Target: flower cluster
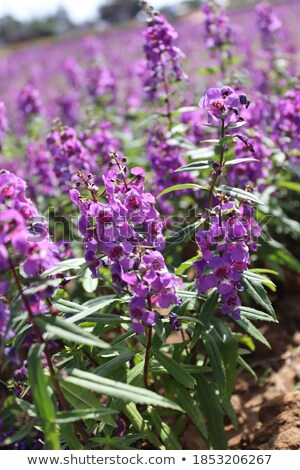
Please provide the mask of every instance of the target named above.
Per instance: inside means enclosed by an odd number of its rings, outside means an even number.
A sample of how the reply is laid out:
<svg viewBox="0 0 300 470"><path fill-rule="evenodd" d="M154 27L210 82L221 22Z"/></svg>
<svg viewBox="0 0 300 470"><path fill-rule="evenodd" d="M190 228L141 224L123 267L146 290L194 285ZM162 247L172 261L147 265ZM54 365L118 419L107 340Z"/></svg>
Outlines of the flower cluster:
<svg viewBox="0 0 300 470"><path fill-rule="evenodd" d="M48 196L53 196L54 194L57 180L54 171L51 160L51 155L44 144L30 143L26 149L26 175L30 175L30 179L28 179L28 190L31 198L35 200L37 199L38 194L44 194Z"/></svg>
<svg viewBox="0 0 300 470"><path fill-rule="evenodd" d="M292 90L287 91L284 97L280 99L277 107L275 119L275 130L274 137L283 151L287 153L291 151L299 149L300 139L300 90ZM299 165L300 163L300 158L296 155L292 155L291 158L292 163Z"/></svg>
<svg viewBox="0 0 300 470"><path fill-rule="evenodd" d="M41 110L41 98L39 90L29 83L21 89L17 99L18 108L21 114L24 121L28 121L32 117L40 114Z"/></svg>
<svg viewBox="0 0 300 470"><path fill-rule="evenodd" d="M178 168L187 164L182 156L182 149L177 145L173 143L171 139L166 138L165 132L158 128L151 132L147 147L147 156L154 174L153 187L153 193L155 196L168 187L179 184L191 183L195 182L193 176L188 172L174 172ZM163 200L161 207L165 213L171 210L174 208Z"/></svg>
<svg viewBox="0 0 300 470"><path fill-rule="evenodd" d="M232 28L229 22L229 18L226 14L224 9L213 0L210 0L202 5L202 10L205 16L205 20L206 46L209 49L221 49L225 46L232 44L233 40L233 35Z"/></svg>
<svg viewBox="0 0 300 470"><path fill-rule="evenodd" d="M79 169L89 172L93 170L93 160L81 143L77 137L76 131L72 128L58 128L51 131L48 135L46 140L48 148L54 160L53 170L62 188L67 189L69 188L71 176Z"/></svg>
<svg viewBox="0 0 300 470"><path fill-rule="evenodd" d="M241 162L238 164L227 167L227 174L228 180L233 187L238 187L244 189L253 183L261 192L266 187L268 174L272 166L272 162L271 158L272 154L271 150L265 145L263 138L263 133L258 129L253 129L250 135L250 139L245 139L244 141L238 140L238 141L235 147L235 158L240 159L245 158L245 163ZM256 161L246 161L249 156L254 157Z"/></svg>
<svg viewBox="0 0 300 470"><path fill-rule="evenodd" d="M80 139L88 150L95 160L101 159L101 167L106 166L111 160L109 156L110 152L118 152L118 155L121 156L120 147L120 141L113 135L112 130L112 124L108 121L102 121L96 129L96 130L89 135L87 134L81 134Z"/></svg>
<svg viewBox="0 0 300 470"><path fill-rule="evenodd" d="M145 171L138 167L131 169L131 177L127 176L128 169L124 163L124 158L120 159L116 154L111 154L111 168L103 178L106 202L99 202L97 198L97 189L90 174L86 179L85 174L79 174L82 183L77 183L78 188L70 191L71 200L78 206L81 214L78 225L80 231L84 238L85 257L94 278L100 276L99 267L108 266L111 272L113 284L118 292L128 292L133 296L130 305L130 310L133 329L138 333L143 332L143 325L149 325L154 324L159 308L168 308L173 303L178 303L175 288L176 277L167 270L163 257L159 250L163 249L165 242L162 232L163 226L158 213L154 206L155 200L151 194L144 192ZM90 193L93 199L85 198L78 189L87 189Z"/></svg>
<svg viewBox="0 0 300 470"><path fill-rule="evenodd" d="M164 16L152 9L143 1L145 10L148 15L148 23L147 28L143 33L145 39L144 50L146 58L146 68L144 78L144 85L149 97L153 100L156 96L158 90L163 84L164 88L170 79L180 81L186 77L181 67L180 60L184 55L180 49L173 44L178 35L175 30L166 20Z"/></svg>
<svg viewBox="0 0 300 470"><path fill-rule="evenodd" d="M116 82L110 70L103 64L96 64L86 70L86 80L87 90L90 96L95 102L99 101L103 97L108 98L110 103L114 102L116 94Z"/></svg>
<svg viewBox="0 0 300 470"><path fill-rule="evenodd" d="M54 246L50 243L47 224L44 218L39 216L36 208L31 201L26 197L25 193L26 185L24 181L11 173L4 171L0 174L0 264L1 269L0 274L10 269L14 270L15 266L22 266L23 271L28 278L33 278L39 275L45 270L53 267L56 263L57 259ZM44 297L50 295L41 290L33 294L29 294L31 313L34 314L40 313L46 310L46 306L41 301ZM1 300L0 307L0 326L1 334L3 334L7 325L8 317L8 311L6 306ZM8 282L0 282L0 295L4 296L10 288Z"/></svg>
<svg viewBox="0 0 300 470"><path fill-rule="evenodd" d="M8 128L7 112L5 104L1 101L0 102L0 151L2 148L2 146L4 142Z"/></svg>
<svg viewBox="0 0 300 470"><path fill-rule="evenodd" d="M241 272L246 271L250 263L250 250L256 250L257 248L255 240L260 236L260 228L254 218L254 209L247 201L236 208L232 202L228 202L221 206L215 208L215 213L220 213L211 217L211 223L208 230L199 230L196 235L196 240L201 252L201 259L197 260L194 264L196 271L196 282L199 294L208 292L211 288L217 288L221 298L221 314L230 314L237 320L240 316L240 309L241 301L238 293L244 289L241 283Z"/></svg>
<svg viewBox="0 0 300 470"><path fill-rule="evenodd" d="M261 3L256 6L257 18L258 26L261 33L262 43L263 47L267 50L271 50L274 46L275 39L282 27L282 23L274 12L272 6L267 3Z"/></svg>

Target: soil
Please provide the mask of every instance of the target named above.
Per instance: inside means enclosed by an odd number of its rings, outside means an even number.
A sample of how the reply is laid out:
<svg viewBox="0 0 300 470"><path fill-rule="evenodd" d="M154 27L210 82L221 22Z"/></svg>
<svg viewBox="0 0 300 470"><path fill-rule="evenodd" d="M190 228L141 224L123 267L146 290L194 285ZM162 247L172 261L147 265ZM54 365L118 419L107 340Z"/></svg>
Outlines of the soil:
<svg viewBox="0 0 300 470"><path fill-rule="evenodd" d="M232 403L236 411L238 419L238 428L234 429L232 425L227 426L230 449L293 450L300 449L300 279L290 279L288 286L278 292L278 299L275 305L278 317L280 323L263 325L260 329L271 345L271 350L258 343L256 350L251 356L251 360L247 359L257 375L257 380L247 372L240 369L232 399ZM197 436L197 432L191 425L186 434L184 448L193 449L205 449L205 443Z"/></svg>

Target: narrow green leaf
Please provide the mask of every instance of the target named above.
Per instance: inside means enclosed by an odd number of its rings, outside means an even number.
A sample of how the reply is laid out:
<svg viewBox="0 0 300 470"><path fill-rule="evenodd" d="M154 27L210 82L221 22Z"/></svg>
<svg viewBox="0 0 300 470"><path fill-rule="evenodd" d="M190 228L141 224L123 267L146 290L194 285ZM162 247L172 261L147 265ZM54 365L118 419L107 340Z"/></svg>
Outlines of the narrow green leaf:
<svg viewBox="0 0 300 470"><path fill-rule="evenodd" d="M99 409L99 400L92 394L90 390L82 388L73 384L71 384L61 381L61 388L63 389L64 395L67 400L72 406L75 410L88 409L90 408L95 409ZM108 415L103 415L101 420L108 425L114 427L115 423L115 419ZM93 426L93 420L86 420L87 426Z"/></svg>
<svg viewBox="0 0 300 470"><path fill-rule="evenodd" d="M1 441L1 447L9 446L10 445L22 440L27 437L30 433L34 426L34 421L32 420L24 426L19 430L15 432L10 436L6 438L2 443Z"/></svg>
<svg viewBox="0 0 300 470"><path fill-rule="evenodd" d="M273 322L278 323L278 320L266 313L256 309L249 307L242 306L240 307L242 320L244 318L248 318L249 320Z"/></svg>
<svg viewBox="0 0 300 470"><path fill-rule="evenodd" d="M124 351L117 356L93 370L94 374L104 377L105 377L117 369L131 359L135 354L133 351Z"/></svg>
<svg viewBox="0 0 300 470"><path fill-rule="evenodd" d="M178 168L174 171L177 173L182 172L197 171L207 169L210 167L209 161L203 160L196 162L196 161Z"/></svg>
<svg viewBox="0 0 300 470"><path fill-rule="evenodd" d="M246 123L246 121L239 121L237 122L231 123L227 125L225 129L227 130L229 129L233 129L241 127L245 125Z"/></svg>
<svg viewBox="0 0 300 470"><path fill-rule="evenodd" d="M75 259L70 259L62 261L52 269L44 271L42 275L43 278L52 275L62 272L68 271L71 270L79 270L86 262L84 258L73 258Z"/></svg>
<svg viewBox="0 0 300 470"><path fill-rule="evenodd" d="M238 362L240 366L246 370L257 380L257 374L255 372L247 362L240 356L238 356Z"/></svg>
<svg viewBox="0 0 300 470"><path fill-rule="evenodd" d="M156 429L159 436L165 446L166 450L182 450L182 447L174 434L172 430L160 417L157 411L154 408L150 407L148 409L148 415L152 424Z"/></svg>
<svg viewBox="0 0 300 470"><path fill-rule="evenodd" d="M238 344L230 329L219 319L215 319L214 324L214 329L212 332L213 335L221 354L224 366L226 378L226 397L229 402L234 388L236 376L236 371L238 352Z"/></svg>
<svg viewBox="0 0 300 470"><path fill-rule="evenodd" d="M263 286L259 283L255 281L254 281L248 277L248 278L243 277L243 282L246 291L249 295L256 303L258 305L264 309L266 311L276 320L276 315L272 305Z"/></svg>
<svg viewBox="0 0 300 470"><path fill-rule="evenodd" d="M204 422L203 417L195 401L190 393L186 388L182 386L177 383L176 386L176 390L179 403L188 416L197 428L205 440L207 440L208 436L206 427Z"/></svg>
<svg viewBox="0 0 300 470"><path fill-rule="evenodd" d="M36 316L33 321L39 328L43 330L48 334L48 338L58 337L67 341L101 348L108 348L111 346L109 344L100 339L76 325L68 323L67 321L60 318L46 315L41 316Z"/></svg>
<svg viewBox="0 0 300 470"><path fill-rule="evenodd" d="M69 423L64 423L66 424L60 424L60 428L61 434L70 450L83 450L84 448L79 440L76 435L75 435L73 426Z"/></svg>
<svg viewBox="0 0 300 470"><path fill-rule="evenodd" d="M254 338L266 346L270 349L272 348L267 340L257 328L251 323L249 319L245 318L236 321L238 325Z"/></svg>
<svg viewBox="0 0 300 470"><path fill-rule="evenodd" d="M222 400L226 392L227 387L226 374L224 362L221 353L217 344L215 340L209 332L205 332L207 333L204 341L205 349L206 353L207 353L212 370L214 380L220 393L220 399Z"/></svg>
<svg viewBox="0 0 300 470"><path fill-rule="evenodd" d="M225 166L232 166L237 165L241 163L244 164L244 163L255 162L259 162L261 161L255 158L250 157L248 158L241 158L237 159L229 160L225 162Z"/></svg>
<svg viewBox="0 0 300 470"><path fill-rule="evenodd" d="M59 450L60 448L58 433L55 422L56 416L54 405L48 393L46 382L41 363L41 357L44 347L44 345L33 344L31 347L28 354L28 372L33 400L37 413L42 422L44 434L45 434L45 449L50 450Z"/></svg>
<svg viewBox="0 0 300 470"><path fill-rule="evenodd" d="M191 183L187 183L185 184L181 184L172 186L164 190L157 195L156 198L159 198L168 193L180 190L191 189L197 189L195 190L203 189L207 189L207 187L206 186L202 186L195 184Z"/></svg>
<svg viewBox="0 0 300 470"><path fill-rule="evenodd" d="M204 303L200 312L199 318L202 323L207 324L209 323L214 313L218 303L219 297L219 293L216 289L212 289L209 294L206 301Z"/></svg>
<svg viewBox="0 0 300 470"><path fill-rule="evenodd" d="M255 202L259 204L264 204L261 200L251 193L243 190L239 188L234 188L226 185L222 185L216 188L215 187L215 191L227 194L238 199L247 200L249 200Z"/></svg>
<svg viewBox="0 0 300 470"><path fill-rule="evenodd" d="M118 297L117 297L113 295L109 295L111 296L106 296L98 298L97 302L94 302L92 306L86 307L81 311L71 317L67 318L66 321L71 324L81 321L85 319L94 313L99 311L113 304L119 300Z"/></svg>
<svg viewBox="0 0 300 470"><path fill-rule="evenodd" d="M153 349L152 353L155 358L168 372L176 381L188 388L194 388L195 383L195 379L184 369L184 367L173 359L170 358L161 352Z"/></svg>
<svg viewBox="0 0 300 470"><path fill-rule="evenodd" d="M293 181L279 180L279 186L290 190L295 192L300 193L300 183L298 183Z"/></svg>
<svg viewBox="0 0 300 470"><path fill-rule="evenodd" d="M147 390L120 382L98 376L94 374L77 369L73 369L70 375L64 379L63 379L65 383L69 383L77 385L83 388L97 392L101 394L123 399L126 401L132 401L135 403L150 404L167 408L170 408L181 411L181 408L176 404L170 400L151 391Z"/></svg>
<svg viewBox="0 0 300 470"><path fill-rule="evenodd" d="M175 273L176 275L180 275L184 274L184 272L192 266L194 262L200 259L200 256L198 255L185 261L176 269Z"/></svg>
<svg viewBox="0 0 300 470"><path fill-rule="evenodd" d="M102 417L106 415L112 415L117 413L118 411L107 408L98 408L96 409L83 409L77 410L63 411L57 412L56 417L56 422L59 424L71 423L76 421L88 419L92 419L97 420Z"/></svg>
<svg viewBox="0 0 300 470"><path fill-rule="evenodd" d="M199 398L200 407L203 414L207 418L208 438L208 443L213 449L220 450L227 450L227 439L224 427L224 413L220 404L220 398L218 392L212 384L204 376L199 376L197 379L197 394Z"/></svg>
<svg viewBox="0 0 300 470"><path fill-rule="evenodd" d="M160 450L165 450L165 448L159 440L152 431L150 426L148 422L144 420L142 416L137 409L135 404L131 402L123 406L123 411L132 424L134 428L139 432L156 448Z"/></svg>

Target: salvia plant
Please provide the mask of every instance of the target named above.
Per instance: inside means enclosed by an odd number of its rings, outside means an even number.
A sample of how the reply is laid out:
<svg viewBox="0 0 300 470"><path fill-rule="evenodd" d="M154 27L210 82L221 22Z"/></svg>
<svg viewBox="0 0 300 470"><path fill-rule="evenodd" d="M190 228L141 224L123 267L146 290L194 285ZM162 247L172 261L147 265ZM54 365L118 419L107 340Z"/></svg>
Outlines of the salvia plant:
<svg viewBox="0 0 300 470"><path fill-rule="evenodd" d="M259 328L259 322L278 322L269 296L276 298L275 275L283 282L286 269L300 273L294 241L299 239L299 173L300 91L297 82L297 67L287 29L269 4L261 4L251 14L252 47L239 28L244 18L231 20L229 14L214 1L203 2L199 24L179 21L175 29L164 16L143 1L141 5L145 26L110 30L94 37L10 51L1 69L0 134L0 387L0 447L6 449L160 449L177 450L187 448L184 433L191 424L208 449L227 449L227 430L238 427L237 415L231 401L237 375L242 368L255 377L250 354L257 343L271 347Z"/></svg>

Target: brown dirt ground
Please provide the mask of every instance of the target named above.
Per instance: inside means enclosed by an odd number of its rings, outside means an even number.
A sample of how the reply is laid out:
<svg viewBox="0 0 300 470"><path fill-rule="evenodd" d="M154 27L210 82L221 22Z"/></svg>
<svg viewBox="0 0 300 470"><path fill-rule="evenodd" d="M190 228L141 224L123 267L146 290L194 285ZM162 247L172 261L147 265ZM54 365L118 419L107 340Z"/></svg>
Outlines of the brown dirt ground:
<svg viewBox="0 0 300 470"><path fill-rule="evenodd" d="M257 381L247 372L240 370L232 399L232 403L238 416L238 428L234 429L229 423L226 428L229 436L229 449L290 450L300 449L300 279L292 278L288 288L280 289L275 305L279 320L279 324L270 324L264 325L260 328L272 346L271 350L257 343L256 350L248 360L258 377ZM190 426L185 435L184 448L195 449L205 449L205 446L194 427Z"/></svg>

